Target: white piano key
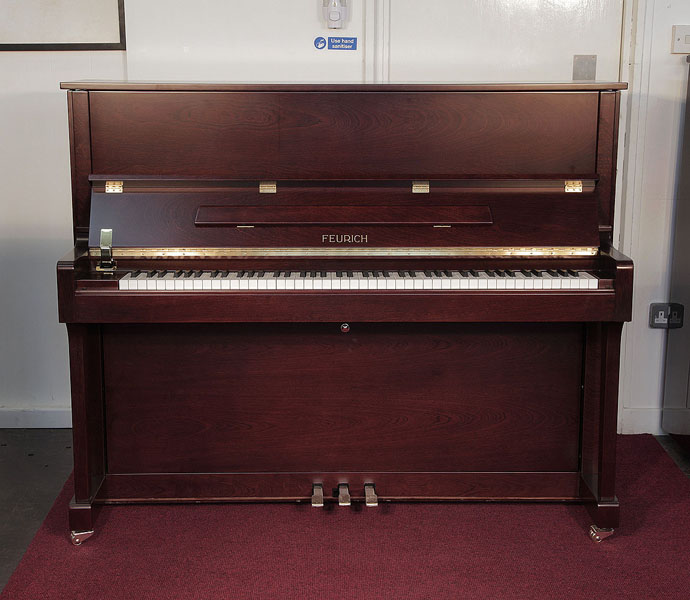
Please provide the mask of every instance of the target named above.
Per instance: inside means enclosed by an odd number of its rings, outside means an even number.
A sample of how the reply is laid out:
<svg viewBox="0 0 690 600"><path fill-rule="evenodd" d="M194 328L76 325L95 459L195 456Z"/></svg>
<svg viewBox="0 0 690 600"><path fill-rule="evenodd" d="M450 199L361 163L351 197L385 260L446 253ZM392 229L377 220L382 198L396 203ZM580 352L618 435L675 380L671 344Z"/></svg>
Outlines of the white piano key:
<svg viewBox="0 0 690 600"><path fill-rule="evenodd" d="M283 274L280 274L276 279L276 289L279 290L285 290L286 288L286 279Z"/></svg>
<svg viewBox="0 0 690 600"><path fill-rule="evenodd" d="M160 291L165 290L165 282L164 277L161 273L157 274L157 275L155 279L156 286L156 290Z"/></svg>
<svg viewBox="0 0 690 600"><path fill-rule="evenodd" d="M385 289L390 290L396 289L396 280L397 274L392 272L389 272L389 277L385 278Z"/></svg>
<svg viewBox="0 0 690 600"><path fill-rule="evenodd" d="M405 278L397 273L393 273L391 274L393 279L394 285L393 289L400 290L405 289Z"/></svg>
<svg viewBox="0 0 690 600"><path fill-rule="evenodd" d="M507 285L507 276L499 277L498 275L496 278L496 288L499 289L506 289Z"/></svg>
<svg viewBox="0 0 690 600"><path fill-rule="evenodd" d="M406 290L410 290L414 289L414 281L415 281L413 276L406 272L404 278L403 276L404 288Z"/></svg>
<svg viewBox="0 0 690 600"><path fill-rule="evenodd" d="M277 287L277 283L276 278L273 272L269 273L266 273L265 277L266 279L266 289L269 290L275 290Z"/></svg>
<svg viewBox="0 0 690 600"><path fill-rule="evenodd" d="M254 273L248 280L248 289L253 290L257 290L259 287L259 279L255 271Z"/></svg>
<svg viewBox="0 0 690 600"><path fill-rule="evenodd" d="M121 290L128 290L130 289L129 282L130 284L131 275L132 274L128 273L118 280L118 289Z"/></svg>
<svg viewBox="0 0 690 600"><path fill-rule="evenodd" d="M525 277L522 273L518 272L515 272L515 279L514 277L515 285L515 289L525 289Z"/></svg>
<svg viewBox="0 0 690 600"><path fill-rule="evenodd" d="M285 290L300 290L304 289L304 279L300 278L299 272L292 272L290 276L284 278L285 282Z"/></svg>
<svg viewBox="0 0 690 600"><path fill-rule="evenodd" d="M221 278L220 274L215 275L211 274L211 289L216 290L220 290L221 288Z"/></svg>
<svg viewBox="0 0 690 600"><path fill-rule="evenodd" d="M598 289L598 287L599 279L595 276L589 273L584 272L582 274L587 282L587 289Z"/></svg>
<svg viewBox="0 0 690 600"><path fill-rule="evenodd" d="M222 290L229 290L230 288L230 279L231 275L226 275L221 277L220 281Z"/></svg>
<svg viewBox="0 0 690 600"><path fill-rule="evenodd" d="M532 277L533 283L533 288L536 289L543 289L544 285L543 286L544 282L543 276L535 276L534 273Z"/></svg>
<svg viewBox="0 0 690 600"><path fill-rule="evenodd" d="M497 289L497 281L498 277L495 274L491 277L488 273L484 272L486 274L487 280L487 288L490 289Z"/></svg>
<svg viewBox="0 0 690 600"><path fill-rule="evenodd" d="M249 288L249 280L247 275L246 273L239 277L239 289L242 290L248 290Z"/></svg>
<svg viewBox="0 0 690 600"><path fill-rule="evenodd" d="M450 285L450 289L460 289L461 283L461 277L459 272L457 271L453 271L451 272Z"/></svg>
<svg viewBox="0 0 690 600"><path fill-rule="evenodd" d="M542 285L543 289L552 289L553 287L553 277L544 271L542 274Z"/></svg>
<svg viewBox="0 0 690 600"><path fill-rule="evenodd" d="M478 272L477 283L478 281L478 289L488 289L488 275L484 272Z"/></svg>
<svg viewBox="0 0 690 600"><path fill-rule="evenodd" d="M330 285L332 290L339 290L343 289L342 282L343 284L344 277L338 277L336 272L331 274L331 278Z"/></svg>
<svg viewBox="0 0 690 600"><path fill-rule="evenodd" d="M168 291L170 291L174 290L175 283L174 276L174 272L170 272L165 275L163 279L164 283L164 289Z"/></svg>
<svg viewBox="0 0 690 600"><path fill-rule="evenodd" d="M479 282L478 278L473 275L470 274L467 278L469 283L469 289L479 289Z"/></svg>

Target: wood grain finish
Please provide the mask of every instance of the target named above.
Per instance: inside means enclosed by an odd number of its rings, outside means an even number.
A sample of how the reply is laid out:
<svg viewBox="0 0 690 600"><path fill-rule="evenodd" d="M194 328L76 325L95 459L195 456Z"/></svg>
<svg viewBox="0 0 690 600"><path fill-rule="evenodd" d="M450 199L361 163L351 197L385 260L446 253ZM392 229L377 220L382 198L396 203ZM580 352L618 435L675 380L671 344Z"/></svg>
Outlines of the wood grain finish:
<svg viewBox="0 0 690 600"><path fill-rule="evenodd" d="M72 529L91 529L98 503L229 501L308 501L313 482L324 484L328 502L339 482L349 483L354 500L361 500L364 483L374 483L381 500L551 500L585 502L598 527L618 526L614 463L620 332L632 309L632 262L611 246L620 83L444 85L314 85L93 82L63 85L69 92L74 219L77 248L57 265L60 320L68 323L75 444L75 499L69 511ZM136 268L261 269L423 269L434 268L569 268L592 271L602 278L602 288L584 291L298 292L130 292L117 290L117 274ZM486 257L278 257L119 259L116 275L96 271L87 246L97 246L100 228L114 228L114 247L321 248L323 234L365 234L371 247L599 246L599 256L531 259ZM124 194L104 194L106 179L125 180ZM583 193L563 193L565 179L583 179ZM430 194L411 194L412 180L430 180ZM260 180L278 180L277 194L258 194Z"/></svg>
<svg viewBox="0 0 690 600"><path fill-rule="evenodd" d="M339 483L348 483L353 501L363 501L364 483L374 483L380 501L456 501L460 500L479 501L487 500L500 501L532 500L549 501L581 501L577 472L499 473L411 473L407 472L363 473L322 473L309 473L155 474L110 474L106 478L94 503L212 502L309 501L314 482L323 484L326 502L337 502L334 492Z"/></svg>
<svg viewBox="0 0 690 600"><path fill-rule="evenodd" d="M590 174L595 171L598 94L594 92L505 93L495 94L486 92L373 94L356 92L310 93L265 93L117 92L90 91L90 105L93 169L95 173L243 179L442 179L478 176L524 177L538 172L541 176Z"/></svg>
<svg viewBox="0 0 690 600"><path fill-rule="evenodd" d="M483 193L435 192L431 194L389 194L388 201L399 200L398 206L381 200L375 190L342 194L336 199L328 192L260 194L256 191L218 192L211 189L206 191L108 194L94 191L91 206L90 245L97 248L100 228L112 228L114 247L321 247L325 245L323 235L361 234L367 236L366 247L508 246L521 247L546 246L598 246L597 197L592 193L573 194L559 193ZM244 229L233 227L199 227L195 225L201 205L207 213L214 211L226 214L234 210L236 215L261 215L271 225ZM284 222L291 214L293 219L308 216L324 223L317 226L291 226ZM433 224L455 223L455 227L434 229ZM346 225L336 223L348 216L352 224ZM380 219L379 224L371 225L374 218Z"/></svg>
<svg viewBox="0 0 690 600"><path fill-rule="evenodd" d="M582 81L558 82L501 82L467 83L377 83L266 83L192 82L89 80L82 80L74 82L60 82L61 89L75 90L138 91L163 91L226 92L230 91L257 92L278 91L287 92L381 92L385 93L396 92L440 92L489 91L494 92L517 91L588 91L627 90L628 84L624 82Z"/></svg>
<svg viewBox="0 0 690 600"><path fill-rule="evenodd" d="M573 471L577 469L583 327L572 325L355 325L347 335L340 332L340 324L304 324L294 325L134 326L107 327L103 335L109 473L175 472L425 471Z"/></svg>

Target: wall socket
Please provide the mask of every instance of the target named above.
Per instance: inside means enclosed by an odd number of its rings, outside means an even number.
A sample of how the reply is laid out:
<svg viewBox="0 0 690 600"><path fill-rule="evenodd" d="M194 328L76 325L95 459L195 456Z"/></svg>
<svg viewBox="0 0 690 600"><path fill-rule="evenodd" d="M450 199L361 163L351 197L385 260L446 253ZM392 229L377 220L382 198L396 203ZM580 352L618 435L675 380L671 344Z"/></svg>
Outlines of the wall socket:
<svg viewBox="0 0 690 600"><path fill-rule="evenodd" d="M684 311L684 305L676 303L651 303L650 308L649 325L651 328L666 329L672 329L683 327Z"/></svg>
<svg viewBox="0 0 690 600"><path fill-rule="evenodd" d="M671 53L680 54L690 54L690 25L674 25L672 29L672 48Z"/></svg>

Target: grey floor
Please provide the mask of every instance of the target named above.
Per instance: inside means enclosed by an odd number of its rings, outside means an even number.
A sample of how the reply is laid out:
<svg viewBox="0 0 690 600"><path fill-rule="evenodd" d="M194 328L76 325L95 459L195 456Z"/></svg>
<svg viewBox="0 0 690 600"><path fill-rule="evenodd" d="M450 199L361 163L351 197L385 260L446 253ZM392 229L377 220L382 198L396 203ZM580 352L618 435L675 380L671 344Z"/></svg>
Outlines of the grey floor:
<svg viewBox="0 0 690 600"><path fill-rule="evenodd" d="M71 429L0 429L0 591L17 565L72 470Z"/></svg>
<svg viewBox="0 0 690 600"><path fill-rule="evenodd" d="M0 429L0 513L3 517L0 521L0 590L3 588L41 524L72 469L71 429ZM669 436L656 436L659 442L684 472L690 477L690 453L682 448Z"/></svg>

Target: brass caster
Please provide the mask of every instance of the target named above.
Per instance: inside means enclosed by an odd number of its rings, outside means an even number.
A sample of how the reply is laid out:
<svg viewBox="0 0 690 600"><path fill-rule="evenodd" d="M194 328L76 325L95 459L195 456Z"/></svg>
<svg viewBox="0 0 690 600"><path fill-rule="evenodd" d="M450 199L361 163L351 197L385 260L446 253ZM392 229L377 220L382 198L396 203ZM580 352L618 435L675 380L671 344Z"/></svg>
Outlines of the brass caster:
<svg viewBox="0 0 690 600"><path fill-rule="evenodd" d="M72 544L76 546L80 545L94 534L93 529L88 531L71 531L70 536Z"/></svg>
<svg viewBox="0 0 690 600"><path fill-rule="evenodd" d="M605 539L610 536L614 533L614 528L600 528L595 525L591 525L589 531L589 535L591 539L598 543L602 542Z"/></svg>

